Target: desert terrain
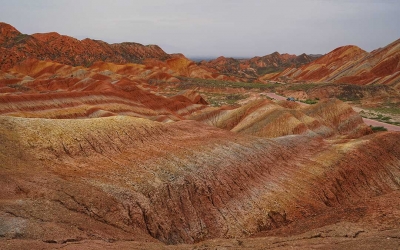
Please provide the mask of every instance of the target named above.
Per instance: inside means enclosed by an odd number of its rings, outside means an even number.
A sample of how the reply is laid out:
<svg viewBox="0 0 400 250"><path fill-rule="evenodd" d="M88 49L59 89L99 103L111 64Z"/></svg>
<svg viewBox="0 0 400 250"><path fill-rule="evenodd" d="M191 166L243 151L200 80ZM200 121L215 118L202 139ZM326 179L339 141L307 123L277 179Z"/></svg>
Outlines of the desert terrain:
<svg viewBox="0 0 400 250"><path fill-rule="evenodd" d="M354 46L344 46L324 55L293 55L276 53L248 59L219 58L209 61L195 62L180 54L168 54L156 45L147 46L136 43L109 44L101 41L88 39L80 40L53 32L29 35L23 34L9 24L0 23L0 186L0 249L400 249L400 134L399 130L400 78L400 39L383 48L368 52Z"/></svg>

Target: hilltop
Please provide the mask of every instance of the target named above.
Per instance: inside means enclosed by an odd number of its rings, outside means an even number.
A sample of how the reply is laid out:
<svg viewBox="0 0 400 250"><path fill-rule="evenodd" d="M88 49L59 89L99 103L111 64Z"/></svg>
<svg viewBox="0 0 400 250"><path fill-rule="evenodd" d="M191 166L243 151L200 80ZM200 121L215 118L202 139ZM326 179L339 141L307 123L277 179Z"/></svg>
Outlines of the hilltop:
<svg viewBox="0 0 400 250"><path fill-rule="evenodd" d="M149 58L156 58L162 60L171 58L171 56L165 52L157 45L144 45L137 43L127 42L116 44L111 44L98 40L88 39L80 40L54 32L48 33L39 33L31 35L23 34L10 25L5 23L0 23L0 51L3 56L0 60L0 69L5 70L9 69L27 58L32 58L40 60L49 60L60 63L75 66L89 66L98 61L112 62L121 64L128 63L138 63Z"/></svg>
<svg viewBox="0 0 400 250"><path fill-rule="evenodd" d="M344 46L338 48L310 63L297 68L291 67L278 74L265 75L264 79L280 80L290 82L309 82L348 83L362 85L376 84L391 85L396 89L400 89L400 38L392 43L382 48L373 51L369 53L356 46Z"/></svg>
<svg viewBox="0 0 400 250"><path fill-rule="evenodd" d="M318 56L314 56L303 54L299 55L299 56L287 54L281 54L275 51L274 53L260 57L254 57L250 59L239 59L220 57L216 59L208 61L202 61L201 64L214 69L220 72L225 74L238 76L250 78L256 78L265 74L268 73L278 72L283 70L288 67L297 67L309 63L318 58Z"/></svg>
<svg viewBox="0 0 400 250"><path fill-rule="evenodd" d="M350 104L332 97L341 89L346 93L397 96L390 76L386 85L341 85L335 82L328 86L336 91L325 91L317 86L327 87L317 79L346 79L337 72L361 72L353 63L367 61L373 75L397 74L392 62L396 60L398 46L369 53L353 46L344 47L315 60L307 55L297 56L277 53L267 56L245 60L221 58L210 62L195 63L181 54L168 55L158 47L129 43L111 45L103 42L87 39L81 41L55 33L23 35L10 25L0 24L0 49L2 54L0 76L0 249L221 249L309 248L356 249L397 248L400 244L400 132L373 131ZM316 83L294 84L281 82L286 71L272 81L256 77L262 70L280 70L283 65L305 70L298 75ZM268 94L273 90L321 96L309 105L300 102L271 100ZM378 60L372 65L371 53Z"/></svg>

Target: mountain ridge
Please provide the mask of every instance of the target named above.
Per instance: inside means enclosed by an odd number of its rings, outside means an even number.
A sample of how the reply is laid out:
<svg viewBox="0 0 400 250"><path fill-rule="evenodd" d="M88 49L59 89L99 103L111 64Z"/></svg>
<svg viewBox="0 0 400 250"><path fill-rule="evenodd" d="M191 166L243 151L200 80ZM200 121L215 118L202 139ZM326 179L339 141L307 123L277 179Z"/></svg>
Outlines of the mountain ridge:
<svg viewBox="0 0 400 250"><path fill-rule="evenodd" d="M232 57L227 57L221 56L213 60L207 61L201 61L200 64L216 70L222 73L243 77L256 78L267 73L281 71L287 67L294 66L299 66L313 61L319 57L314 57L307 55L304 53L300 55L293 55L286 53L273 52L273 53L267 55L261 56L257 56L247 59L236 59Z"/></svg>
<svg viewBox="0 0 400 250"><path fill-rule="evenodd" d="M146 54L136 63L120 63L105 61L90 61L114 51L112 45L89 39L79 40L54 33L25 35L8 25L0 25L2 31L0 52L10 69L0 69L0 212L0 249L194 249L238 249L293 248L396 249L400 244L400 132L375 132L349 104L336 99L322 98L312 105L284 100L274 101L269 98L272 90L264 87L286 86L282 84L265 84L258 79L251 83L242 81L255 78L257 72L250 63L262 67L296 59L294 55L274 53L261 61L259 56L241 66L250 79L224 75L218 70L193 62L181 54L174 54L161 61L157 48L130 43L116 46L133 60L141 55L136 49ZM343 67L350 58L364 58L366 51L350 46L337 49L332 56L318 59L318 65L325 65L329 77L336 77L335 67ZM385 75L396 69L388 58L395 58L397 48L395 44L390 48L375 51L377 63L373 74ZM78 52L83 55L76 62L69 59ZM60 55L59 63L45 58ZM222 67L227 58L220 58ZM92 64L74 66L83 62ZM83 51L88 45L91 50Z"/></svg>
<svg viewBox="0 0 400 250"><path fill-rule="evenodd" d="M273 74L268 74L262 77L262 79L283 81L284 82L314 82L321 83L325 82L332 83L348 83L360 85L377 84L383 84L387 85L396 84L395 88L400 88L400 39L398 39L382 48L367 52L354 45L348 45L337 48L325 55L312 62L300 67L296 67L288 68L279 73Z"/></svg>
<svg viewBox="0 0 400 250"><path fill-rule="evenodd" d="M155 58L165 60L172 57L164 51L157 45L143 45L139 43L127 42L110 44L100 40L94 40L88 38L81 40L68 36L62 35L56 32L44 33L37 33L30 35L23 34L9 24L4 23L0 23L0 37L4 37L0 41L0 51L4 56L0 60L0 69L4 71L11 68L27 58L34 58L40 60L49 60L60 63L75 66L89 66L97 61L102 61L122 64L127 63L140 63L144 60L150 58Z"/></svg>
<svg viewBox="0 0 400 250"><path fill-rule="evenodd" d="M97 61L109 62L118 64L135 63L142 63L147 59L158 59L162 61L176 57L176 54L168 54L157 45L152 44L144 45L135 42L109 43L99 40L87 38L80 40L66 35L62 35L56 32L40 33L35 33L31 35L23 34L14 27L9 24L0 22L0 52L5 55L0 60L0 69L4 71L9 69L27 58L34 58L40 60L50 60L56 62L73 66L90 66ZM312 61L317 57L304 54L297 56L284 53L275 52L269 55L259 56L248 59L236 59L230 58L226 59L225 65L221 65L222 57L206 62L204 60L198 63L201 66L216 70L220 73L240 77L245 77L254 79L266 72L275 72L283 69L289 66L298 66Z"/></svg>

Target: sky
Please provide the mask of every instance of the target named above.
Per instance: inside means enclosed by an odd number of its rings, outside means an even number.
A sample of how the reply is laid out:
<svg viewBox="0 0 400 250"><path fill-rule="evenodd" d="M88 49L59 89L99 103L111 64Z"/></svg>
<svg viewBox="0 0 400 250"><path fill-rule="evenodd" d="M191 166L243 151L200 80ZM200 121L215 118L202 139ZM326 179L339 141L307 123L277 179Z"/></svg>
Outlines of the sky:
<svg viewBox="0 0 400 250"><path fill-rule="evenodd" d="M368 51L383 47L400 38L400 0L0 0L0 22L9 23L23 33L27 34L53 32L53 31L80 39L89 38L101 40L111 43L128 42L137 42L143 44L157 44L168 53L182 53L188 57L245 57L262 56L275 52L295 54L324 54L340 46L347 45L356 45Z"/></svg>

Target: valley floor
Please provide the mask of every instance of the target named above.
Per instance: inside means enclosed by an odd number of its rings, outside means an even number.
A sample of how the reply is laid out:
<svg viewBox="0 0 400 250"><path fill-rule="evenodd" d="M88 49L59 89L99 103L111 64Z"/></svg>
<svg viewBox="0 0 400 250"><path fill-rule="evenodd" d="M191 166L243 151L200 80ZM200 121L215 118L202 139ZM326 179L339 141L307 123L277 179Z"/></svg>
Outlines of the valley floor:
<svg viewBox="0 0 400 250"><path fill-rule="evenodd" d="M400 229L396 226L400 225L400 192L396 191L386 195L366 200L347 208L334 208L329 212L296 222L285 227L245 238L227 239L216 239L208 240L194 244L166 245L162 243L152 242L122 241L109 242L101 240L82 240L66 242L61 244L45 242L38 240L26 240L20 239L0 240L0 248L6 250L18 249L22 250L35 249L67 249L71 250L76 249L105 249L118 250L122 249L143 250L147 249L176 250L207 250L272 249L322 249L373 250L378 249L385 250L400 249ZM322 218L327 225L318 228ZM336 214L342 216L340 222ZM291 236L284 236L286 234Z"/></svg>
<svg viewBox="0 0 400 250"><path fill-rule="evenodd" d="M382 122L367 118L363 118L363 120L367 125L379 127L383 127L387 129L389 131L400 131L400 126L398 126ZM264 94L271 98L277 100L286 100L287 97L285 97L278 95L274 93L266 93ZM357 107L353 107L353 110L359 113L362 111L366 112L364 111L366 110ZM301 104L306 105L308 104L301 103Z"/></svg>

